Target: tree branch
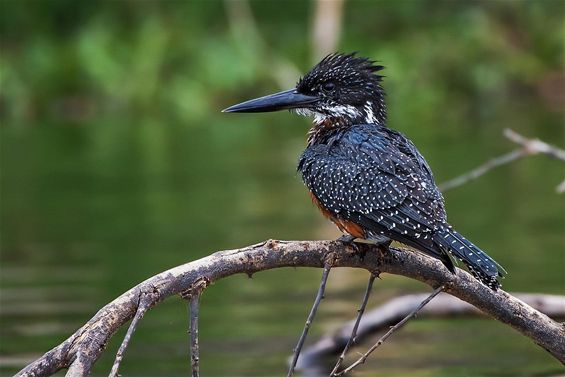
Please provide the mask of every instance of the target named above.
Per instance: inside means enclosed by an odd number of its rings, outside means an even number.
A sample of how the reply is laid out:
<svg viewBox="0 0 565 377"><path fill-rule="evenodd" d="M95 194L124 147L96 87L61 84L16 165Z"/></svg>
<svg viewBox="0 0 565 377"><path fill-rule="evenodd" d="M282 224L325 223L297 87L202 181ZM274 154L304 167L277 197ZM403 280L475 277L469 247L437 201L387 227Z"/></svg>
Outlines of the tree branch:
<svg viewBox="0 0 565 377"><path fill-rule="evenodd" d="M200 361L199 352L198 330L199 308L200 293L196 293L191 296L189 300L189 304L190 320L189 324L190 338L190 353L191 361L192 377L199 377L199 359Z"/></svg>
<svg viewBox="0 0 565 377"><path fill-rule="evenodd" d="M251 274L269 269L285 267L308 267L323 268L328 253L334 253L333 267L347 267L362 268L376 274L382 272L406 276L434 287L443 285L446 292L473 305L491 317L512 327L547 351L557 359L565 364L565 330L563 326L516 298L501 290L493 291L479 282L466 272L458 269L456 275L450 273L439 261L413 251L391 247L389 252L370 244L357 244L359 251L354 253L341 242L329 241L275 241L271 240L245 248L218 252L206 257L168 270L152 277L126 292L97 312L93 318L65 341L20 371L16 376L47 376L72 365L67 375L85 375L100 356L110 339L120 327L133 318L138 309L141 292L152 292L147 308L152 307L166 298L186 291L203 279L210 283L238 273ZM82 373L74 374L79 368Z"/></svg>
<svg viewBox="0 0 565 377"><path fill-rule="evenodd" d="M350 348L357 340L357 334L358 328L365 310L372 288L376 275L371 273L366 289L361 306L358 310L358 314L355 321L352 329L351 334L344 347L334 367L330 373L330 377L334 377L339 370L340 367L345 358L346 355Z"/></svg>
<svg viewBox="0 0 565 377"><path fill-rule="evenodd" d="M365 313L359 325L357 318L348 322L336 330L322 337L303 351L301 361L297 366L299 370L318 366L322 361L325 365L327 357L338 354L349 341L351 330L358 326L356 339L360 342L378 332L388 329L406 316L424 300L430 295L424 293L420 294L410 294L394 298ZM442 293L418 312L418 318L429 318L485 315L480 310L466 302L448 294ZM513 296L534 308L553 318L565 318L565 296L544 294L513 293Z"/></svg>
<svg viewBox="0 0 565 377"><path fill-rule="evenodd" d="M139 322L143 317L147 311L150 307L151 303L151 298L147 299L151 293L140 292L140 298L137 310L131 322L126 334L118 351L115 358L109 377L119 377L119 368L124 355L133 334L137 328Z"/></svg>
<svg viewBox="0 0 565 377"><path fill-rule="evenodd" d="M523 136L512 130L507 128L503 133L506 138L515 143L522 145L527 153L531 155L541 154L545 154L553 158L558 160L565 161L565 151L557 147L544 142L538 139L530 139Z"/></svg>
<svg viewBox="0 0 565 377"><path fill-rule="evenodd" d="M299 356L310 327L313 321L319 305L321 301L324 297L325 288L327 281L332 266L330 262L326 262L324 266L324 270L322 276L321 282L319 287L315 301L308 316L302 333L300 337L297 345L294 350L292 359L288 370L287 377L292 377Z"/></svg>
<svg viewBox="0 0 565 377"><path fill-rule="evenodd" d="M508 164L523 157L540 154L544 154L558 160L565 161L565 151L555 146L546 143L538 139L529 139L510 129L505 129L503 133L506 138L513 142L522 146L522 147L492 159L472 170L437 186L444 192L463 185L472 180L476 179L494 168ZM561 185L557 189L558 194L565 189L560 189Z"/></svg>
<svg viewBox="0 0 565 377"><path fill-rule="evenodd" d="M390 328L376 343L357 360L352 364L348 367L342 371L336 374L336 376L341 376L346 374L358 366L364 363L370 354L376 350L380 346L396 331L402 327L411 319L427 304L435 297L445 289L442 285L434 290L431 294L414 309L399 322Z"/></svg>

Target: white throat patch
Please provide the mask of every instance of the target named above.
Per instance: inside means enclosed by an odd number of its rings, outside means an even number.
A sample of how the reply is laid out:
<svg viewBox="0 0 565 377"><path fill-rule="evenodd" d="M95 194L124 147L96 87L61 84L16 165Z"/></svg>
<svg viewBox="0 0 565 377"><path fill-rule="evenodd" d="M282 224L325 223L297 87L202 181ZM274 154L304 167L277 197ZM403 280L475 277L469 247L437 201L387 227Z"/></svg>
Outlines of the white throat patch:
<svg viewBox="0 0 565 377"><path fill-rule="evenodd" d="M360 111L355 107L351 105L338 105L334 106L326 106L321 109L325 112L320 112L305 108L298 108L293 110L298 114L304 116L314 116L314 123L320 123L329 118L345 118L356 119L362 115Z"/></svg>

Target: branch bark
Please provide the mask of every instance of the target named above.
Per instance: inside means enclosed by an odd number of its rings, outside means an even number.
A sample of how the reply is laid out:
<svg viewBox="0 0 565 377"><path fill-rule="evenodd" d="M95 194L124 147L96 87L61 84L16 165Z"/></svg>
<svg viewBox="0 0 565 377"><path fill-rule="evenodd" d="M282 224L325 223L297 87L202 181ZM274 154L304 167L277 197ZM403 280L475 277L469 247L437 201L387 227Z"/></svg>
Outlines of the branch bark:
<svg viewBox="0 0 565 377"><path fill-rule="evenodd" d="M269 269L285 267L308 267L323 268L328 253L334 253L336 258L332 260L332 267L348 267L361 268L376 274L381 272L402 275L425 283L435 288L443 284L446 292L473 305L491 317L512 327L546 350L558 360L565 364L565 330L563 326L516 298L501 290L495 292L480 283L463 270L458 270L456 275L452 274L438 261L411 250L392 248L388 251L369 244L357 244L358 252L340 242L330 241L269 241L239 249L218 252L206 257L168 270L150 278L126 292L100 310L89 321L66 340L20 371L16 376L48 376L72 365L67 375L86 376L105 348L107 343L117 330L136 315L142 294L147 295L147 308L151 308L166 298L192 289L203 280L209 283L239 273L251 274Z"/></svg>

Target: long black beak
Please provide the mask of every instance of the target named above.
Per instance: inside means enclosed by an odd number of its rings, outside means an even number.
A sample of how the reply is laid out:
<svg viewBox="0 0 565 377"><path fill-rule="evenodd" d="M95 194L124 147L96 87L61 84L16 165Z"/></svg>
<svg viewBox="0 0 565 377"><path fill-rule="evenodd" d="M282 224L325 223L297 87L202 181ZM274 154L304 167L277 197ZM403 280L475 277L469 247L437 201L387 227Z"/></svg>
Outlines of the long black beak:
<svg viewBox="0 0 565 377"><path fill-rule="evenodd" d="M304 95L299 93L294 89L289 90L246 101L232 106L221 111L224 112L254 113L259 112L271 112L286 109L301 108L319 101L319 97Z"/></svg>

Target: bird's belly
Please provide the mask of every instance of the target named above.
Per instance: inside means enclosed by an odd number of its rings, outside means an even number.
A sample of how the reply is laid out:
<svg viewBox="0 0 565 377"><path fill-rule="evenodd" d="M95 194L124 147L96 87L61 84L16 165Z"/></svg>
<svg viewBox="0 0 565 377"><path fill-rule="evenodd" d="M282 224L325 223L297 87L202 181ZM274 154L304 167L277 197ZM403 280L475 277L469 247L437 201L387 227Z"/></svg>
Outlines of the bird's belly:
<svg viewBox="0 0 565 377"><path fill-rule="evenodd" d="M311 197L313 203L317 206L324 216L332 221L341 231L349 234L357 238L361 238L362 239L366 238L362 227L354 222L339 218L330 211L324 207L322 203L318 200L314 194L310 191L309 193Z"/></svg>

